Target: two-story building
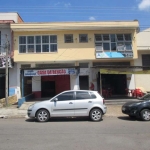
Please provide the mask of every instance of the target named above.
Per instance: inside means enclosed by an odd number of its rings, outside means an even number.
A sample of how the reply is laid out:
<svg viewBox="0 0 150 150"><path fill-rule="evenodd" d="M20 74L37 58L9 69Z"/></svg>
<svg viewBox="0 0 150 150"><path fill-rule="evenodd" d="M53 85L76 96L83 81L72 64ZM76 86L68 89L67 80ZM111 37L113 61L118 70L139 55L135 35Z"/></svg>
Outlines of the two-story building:
<svg viewBox="0 0 150 150"><path fill-rule="evenodd" d="M7 43L7 46L9 42L8 56L9 75L9 79L12 78L10 79L16 80L16 78L14 78L13 66L12 62L13 56L13 32L10 27L10 24L23 22L22 18L20 17L18 13L0 13L0 98L4 98L5 96L5 77L6 59L6 47L8 48L6 45ZM10 90L9 90L10 92L8 93L11 93L11 87L17 86L12 83L12 80L9 80ZM14 92L13 94L15 94Z"/></svg>
<svg viewBox="0 0 150 150"><path fill-rule="evenodd" d="M22 97L33 92L36 97L50 97L65 90L74 89L89 89L90 83L94 83L94 89L99 91L103 88L113 88L113 94L120 95L125 93L125 88L135 88L134 74L125 72L121 74L106 74L106 69L110 68L119 71L121 67L126 70L134 65L134 60L137 59L137 33L139 26L138 21L114 21L110 22L70 22L48 23L21 23L11 24L11 28L14 34L13 44L14 42L14 61L15 77L13 81L16 86L21 88Z"/></svg>
<svg viewBox="0 0 150 150"><path fill-rule="evenodd" d="M142 73L144 74L137 74L135 75L135 79L136 87L140 87L145 91L146 91L150 92L150 28L147 29L142 31L137 34L137 46L138 58L139 59L135 60L134 65L139 66L143 66L143 68L139 70L144 72Z"/></svg>

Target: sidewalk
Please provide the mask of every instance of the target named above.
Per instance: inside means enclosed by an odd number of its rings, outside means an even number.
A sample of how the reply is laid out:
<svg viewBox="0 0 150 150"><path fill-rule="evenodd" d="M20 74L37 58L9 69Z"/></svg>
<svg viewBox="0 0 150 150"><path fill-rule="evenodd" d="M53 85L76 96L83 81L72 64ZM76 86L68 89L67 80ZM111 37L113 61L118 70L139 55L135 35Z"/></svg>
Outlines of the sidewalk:
<svg viewBox="0 0 150 150"><path fill-rule="evenodd" d="M29 105L30 105L32 104L25 103L25 104L22 105L21 108L10 107L6 108L0 108L0 118L28 118L27 113L27 109ZM121 111L121 109L122 105L107 105L106 103L107 109L107 113L104 115L107 117L112 117L125 116Z"/></svg>

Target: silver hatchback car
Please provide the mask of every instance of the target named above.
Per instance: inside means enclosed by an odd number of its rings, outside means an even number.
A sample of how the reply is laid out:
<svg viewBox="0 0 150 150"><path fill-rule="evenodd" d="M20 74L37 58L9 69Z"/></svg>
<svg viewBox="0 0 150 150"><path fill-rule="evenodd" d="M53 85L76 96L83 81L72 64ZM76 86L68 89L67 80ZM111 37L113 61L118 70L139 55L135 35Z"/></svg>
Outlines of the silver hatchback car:
<svg viewBox="0 0 150 150"><path fill-rule="evenodd" d="M72 117L89 116L91 120L95 121L99 121L102 120L102 116L106 113L107 109L107 108L104 103L104 100L97 91L83 90L68 90L70 91L65 91L57 95L49 100L38 102L30 106L27 111L28 111L28 116L31 118L35 118L40 122L44 122L48 121L51 117Z"/></svg>

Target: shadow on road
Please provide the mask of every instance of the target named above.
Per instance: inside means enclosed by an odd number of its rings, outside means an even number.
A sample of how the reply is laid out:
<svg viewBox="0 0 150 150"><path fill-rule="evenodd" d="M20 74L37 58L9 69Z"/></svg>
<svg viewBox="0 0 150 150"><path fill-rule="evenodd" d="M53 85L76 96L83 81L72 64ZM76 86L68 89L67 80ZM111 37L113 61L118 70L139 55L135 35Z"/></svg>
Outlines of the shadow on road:
<svg viewBox="0 0 150 150"><path fill-rule="evenodd" d="M118 117L118 119L128 121L141 121L141 120L136 118L136 117L131 118L128 116L122 116Z"/></svg>
<svg viewBox="0 0 150 150"><path fill-rule="evenodd" d="M82 117L84 118L80 117L75 118L77 117L69 117L67 118L52 118L47 122L83 122L81 121L94 122L92 121L87 117ZM34 119L30 118L25 120L27 122L37 122L38 124L38 121L37 120L33 118ZM104 119L100 120L103 121L103 120Z"/></svg>

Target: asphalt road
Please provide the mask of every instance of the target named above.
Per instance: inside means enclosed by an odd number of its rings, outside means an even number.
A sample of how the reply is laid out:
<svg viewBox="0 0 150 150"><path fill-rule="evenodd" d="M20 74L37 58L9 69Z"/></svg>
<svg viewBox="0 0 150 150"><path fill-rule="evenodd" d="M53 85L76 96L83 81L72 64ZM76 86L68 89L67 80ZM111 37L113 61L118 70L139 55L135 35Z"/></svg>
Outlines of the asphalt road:
<svg viewBox="0 0 150 150"><path fill-rule="evenodd" d="M132 120L127 117L104 117L103 121L99 122L90 122L87 118L59 119L54 119L46 123L39 123L34 120L18 119L0 119L0 150L150 150L150 122L145 122L134 120Z"/></svg>

